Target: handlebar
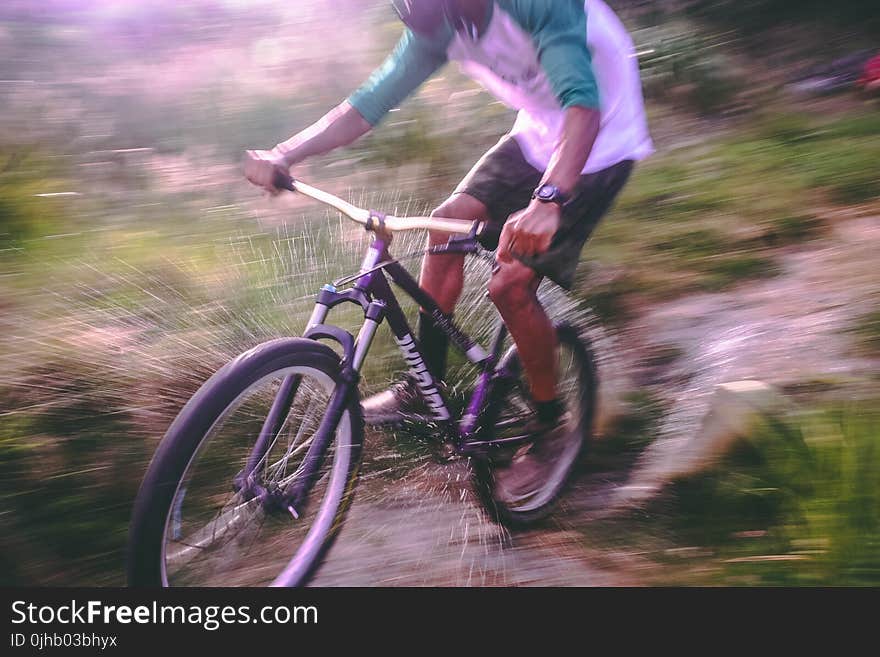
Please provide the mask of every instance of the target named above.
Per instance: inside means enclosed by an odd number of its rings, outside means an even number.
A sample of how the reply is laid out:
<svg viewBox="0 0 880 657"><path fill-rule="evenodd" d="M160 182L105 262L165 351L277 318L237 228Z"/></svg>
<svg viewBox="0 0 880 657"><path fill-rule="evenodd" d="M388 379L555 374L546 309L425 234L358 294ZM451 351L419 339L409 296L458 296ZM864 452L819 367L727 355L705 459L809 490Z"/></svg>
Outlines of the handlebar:
<svg viewBox="0 0 880 657"><path fill-rule="evenodd" d="M371 231L385 230L395 232L423 229L447 233L475 236L480 235L485 226L484 222L477 222L459 219L436 217L398 217L360 208L337 197L293 178L277 169L272 184L277 188L300 193L335 209Z"/></svg>

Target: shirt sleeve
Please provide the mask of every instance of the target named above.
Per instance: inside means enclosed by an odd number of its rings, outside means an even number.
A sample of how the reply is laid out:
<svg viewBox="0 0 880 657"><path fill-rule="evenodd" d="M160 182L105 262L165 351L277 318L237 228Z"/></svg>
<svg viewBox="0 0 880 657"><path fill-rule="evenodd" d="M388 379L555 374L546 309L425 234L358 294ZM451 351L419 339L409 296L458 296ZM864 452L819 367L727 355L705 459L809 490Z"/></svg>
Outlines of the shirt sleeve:
<svg viewBox="0 0 880 657"><path fill-rule="evenodd" d="M532 37L538 52L539 60L562 107L581 106L599 109L599 91L592 64L592 58L586 42L586 14L583 0L519 0L516 7L519 21Z"/></svg>
<svg viewBox="0 0 880 657"><path fill-rule="evenodd" d="M394 50L380 67L376 69L365 83L348 98L349 103L373 126L379 123L386 113L397 106L448 60L444 48L416 35L411 30L406 30Z"/></svg>

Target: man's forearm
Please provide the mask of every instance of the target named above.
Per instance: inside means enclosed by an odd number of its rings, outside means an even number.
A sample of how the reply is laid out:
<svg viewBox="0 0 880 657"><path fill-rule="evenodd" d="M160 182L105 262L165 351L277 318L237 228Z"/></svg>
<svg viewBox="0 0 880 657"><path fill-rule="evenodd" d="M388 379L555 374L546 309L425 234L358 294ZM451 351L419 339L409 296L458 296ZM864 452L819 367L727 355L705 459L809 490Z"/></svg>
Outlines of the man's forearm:
<svg viewBox="0 0 880 657"><path fill-rule="evenodd" d="M570 194L575 187L588 158L599 130L600 116L599 111L576 105L566 109L562 134L541 182L554 185L566 194Z"/></svg>
<svg viewBox="0 0 880 657"><path fill-rule="evenodd" d="M311 156L327 153L339 147L350 144L371 130L371 126L348 101L344 101L314 124L275 147L275 151L282 155L286 164L291 166Z"/></svg>

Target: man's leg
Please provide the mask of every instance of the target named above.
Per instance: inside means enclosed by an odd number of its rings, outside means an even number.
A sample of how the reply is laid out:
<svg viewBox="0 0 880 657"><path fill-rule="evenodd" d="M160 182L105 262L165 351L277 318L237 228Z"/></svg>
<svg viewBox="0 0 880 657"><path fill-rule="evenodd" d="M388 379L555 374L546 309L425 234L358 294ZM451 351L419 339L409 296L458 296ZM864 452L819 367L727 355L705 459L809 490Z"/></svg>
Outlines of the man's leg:
<svg viewBox="0 0 880 657"><path fill-rule="evenodd" d="M489 294L502 316L515 343L529 382L531 395L537 406L540 419L549 422L554 421L561 411L561 406L557 398L557 359L558 339L553 325L537 298L537 288L543 277L517 260L507 263L500 263L489 284Z"/></svg>
<svg viewBox="0 0 880 657"><path fill-rule="evenodd" d="M564 406L557 398L557 362L558 340L553 325L537 298L537 288L543 276L515 259L508 263L500 263L489 284L490 296L501 314L517 348L519 356L529 382L530 392L536 408L537 422L529 426L534 443L524 452L518 449L509 464L496 467L493 472L494 484L493 497L506 504L517 504L530 499L543 487L562 448L561 438L566 440L570 434L569 423L564 421Z"/></svg>
<svg viewBox="0 0 880 657"><path fill-rule="evenodd" d="M420 284L436 301L444 313L451 313L463 289L464 274L463 269L464 255L459 254L427 255L422 264ZM408 414L420 414L424 412L422 398L409 378L392 385L389 389L365 399L362 404L365 421L369 424L392 424ZM419 343L428 368L438 381L444 378L449 339L428 314L420 311L418 331ZM474 220L486 220L488 213L485 205L472 196L457 192L432 212L432 216ZM429 233L428 245L444 244L450 236L444 233Z"/></svg>
<svg viewBox="0 0 880 657"><path fill-rule="evenodd" d="M462 292L464 280L463 265L465 256L461 254L445 254L441 255L426 255L423 261L419 283L436 301L444 313L451 314ZM426 364L434 376L439 379L444 379L448 345L448 339L445 333L436 325L428 314L422 311L419 317L419 338L426 360ZM432 212L430 216L483 221L488 217L487 207L474 197L464 193L458 193L451 196L442 204ZM428 245L433 246L446 243L450 237L448 233L429 232Z"/></svg>
<svg viewBox="0 0 880 657"><path fill-rule="evenodd" d="M575 269L584 244L627 180L633 165L632 161L623 161L599 172L582 176L572 200L562 214L560 229L565 238L553 241L548 252L529 258L500 264L500 268L489 283L490 295L501 313L518 349L541 420L547 422L562 410L562 405L556 400L557 364L556 352L558 347L555 329L536 298L537 287L543 275L565 288L570 288L574 279Z"/></svg>

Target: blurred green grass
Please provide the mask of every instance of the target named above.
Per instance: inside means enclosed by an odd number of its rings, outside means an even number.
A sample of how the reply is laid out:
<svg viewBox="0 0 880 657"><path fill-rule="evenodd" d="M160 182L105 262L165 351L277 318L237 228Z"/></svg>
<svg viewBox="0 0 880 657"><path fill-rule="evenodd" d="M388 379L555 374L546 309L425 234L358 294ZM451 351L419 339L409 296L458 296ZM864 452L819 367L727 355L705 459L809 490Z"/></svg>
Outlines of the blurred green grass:
<svg viewBox="0 0 880 657"><path fill-rule="evenodd" d="M880 580L880 418L875 403L835 404L800 415L783 423L762 425L751 437L749 443L713 471L677 486L674 525L683 537L713 549L711 575L702 581L707 584L782 586L878 586Z"/></svg>
<svg viewBox="0 0 880 657"><path fill-rule="evenodd" d="M185 15L150 54L124 40L107 49L93 48L90 30L18 20L5 22L0 48L7 112L0 119L0 401L0 529L6 538L0 556L4 583L119 584L130 503L155 444L185 400L225 360L267 338L300 333L319 285L355 270L366 238L322 212L286 199L266 204L241 181L236 161L243 148L269 146L320 115L361 79L396 38L398 28L388 14L372 10L358 16L356 28L379 35L353 49L336 42L339 63L331 67L316 36L288 47L295 55L286 66L264 66L227 41L256 42L277 28L252 18L231 28L222 16L195 34ZM689 34L701 26L685 22L635 34L654 54L643 61L659 153L638 167L615 208L591 240L574 294L589 303L605 326L622 330L644 304L774 276L779 252L823 237L831 229L828 209L874 212L880 193L875 159L880 149L880 117L873 106L851 104L833 115L793 104L789 98L762 89L772 102L755 107L737 57L715 33ZM812 443L815 485L811 493L791 489L790 454L741 455L728 472L706 480L680 509L684 522L675 530L708 532L729 558L793 552L803 542L819 545L810 574L801 577L788 562L731 562L722 580L799 583L876 583L876 472L877 417L862 408L816 421L827 437ZM302 175L362 203L396 212L437 202L510 124L510 115L451 70L387 120L381 131L338 156L317 159ZM667 404L646 391L628 398L629 411L604 456L636 452L648 442ZM193 42L218 63L208 74L184 80L163 94L162 77L145 80L131 72L175 72L177 57L196 57L180 45ZM368 378L380 385L401 365L390 338L382 333L372 351ZM866 313L853 331L876 353L876 313ZM710 509L697 505L706 493L730 519L717 523ZM731 532L757 528L764 539L726 542ZM353 310L338 317L344 326L358 320ZM420 237L398 243L399 252L415 247ZM248 79L266 74L265 85Z"/></svg>
<svg viewBox="0 0 880 657"><path fill-rule="evenodd" d="M727 133L657 154L638 167L609 219L599 226L591 242L590 256L600 263L624 265L631 284L618 286L621 294L639 292L654 297L670 297L694 291L723 289L748 279L772 276L776 271L771 258L778 248L819 238L829 227L821 215L828 206L875 202L880 196L880 182L874 160L880 149L880 118L874 113L855 113L845 116L817 117L780 111L751 117Z"/></svg>

